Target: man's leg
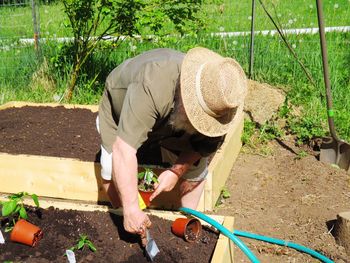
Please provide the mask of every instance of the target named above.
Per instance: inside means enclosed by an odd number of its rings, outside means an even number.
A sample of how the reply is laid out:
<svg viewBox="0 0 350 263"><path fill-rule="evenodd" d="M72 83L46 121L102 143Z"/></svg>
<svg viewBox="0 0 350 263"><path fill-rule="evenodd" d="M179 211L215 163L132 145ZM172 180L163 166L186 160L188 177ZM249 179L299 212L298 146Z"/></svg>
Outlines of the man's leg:
<svg viewBox="0 0 350 263"><path fill-rule="evenodd" d="M110 201L114 209L115 208L121 207L121 203L117 189L116 189L114 184L112 180L106 180L102 179L102 185L104 190L107 194Z"/></svg>
<svg viewBox="0 0 350 263"><path fill-rule="evenodd" d="M121 203L117 189L112 179L112 153L108 153L102 145L101 146L101 159L100 161L101 165L101 169L102 185L104 190L107 194L110 201L113 207L116 208L121 207Z"/></svg>
<svg viewBox="0 0 350 263"><path fill-rule="evenodd" d="M181 180L180 186L181 204L184 207L195 209L197 208L199 201L205 185L206 180L199 181L195 181Z"/></svg>

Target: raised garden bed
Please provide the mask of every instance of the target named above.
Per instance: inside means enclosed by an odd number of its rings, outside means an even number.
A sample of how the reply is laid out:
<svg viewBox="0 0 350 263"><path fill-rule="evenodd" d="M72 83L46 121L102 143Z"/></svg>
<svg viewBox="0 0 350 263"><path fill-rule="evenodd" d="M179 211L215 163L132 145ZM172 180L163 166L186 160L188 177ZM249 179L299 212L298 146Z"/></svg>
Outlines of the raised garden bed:
<svg viewBox="0 0 350 263"><path fill-rule="evenodd" d="M122 218L120 210L111 210L105 206L89 205L58 200L41 199L40 204L41 208L37 211L31 206L29 210L29 220L41 228L44 234L36 247L31 247L21 244L8 241L8 234L4 235L6 242L0 246L0 262L8 261L19 262L67 262L67 258L64 256L65 250L75 245L80 235L87 235L98 251L92 252L87 248L75 251L77 262L147 262L144 251L140 245L138 236L125 232L122 225ZM233 262L233 251L231 242L225 237L215 232L203 223L203 229L200 237L197 242L189 243L171 233L171 224L176 218L183 217L180 213L156 211L147 211L153 223L150 231L160 251L153 262ZM233 231L233 217L210 216L226 227ZM4 200L5 196L0 194L0 200ZM4 227L2 223L1 229L3 233ZM29 200L26 204L32 204Z"/></svg>
<svg viewBox="0 0 350 263"><path fill-rule="evenodd" d="M34 192L41 196L96 202L105 202L107 198L101 188L100 175L100 166L98 162L98 155L100 139L95 127L95 120L97 113L97 106L46 104L41 104L22 102L10 102L0 106L0 159L0 192L7 193L15 193L19 191ZM201 211L212 210L229 175L232 166L237 156L241 146L240 138L243 126L243 113L238 111L236 121L227 136L223 145L212 158L209 165L209 172L206 185L197 210ZM153 203L153 207L171 209L170 203L176 206L178 193L176 189L169 193L162 193ZM170 198L173 202L169 202Z"/></svg>

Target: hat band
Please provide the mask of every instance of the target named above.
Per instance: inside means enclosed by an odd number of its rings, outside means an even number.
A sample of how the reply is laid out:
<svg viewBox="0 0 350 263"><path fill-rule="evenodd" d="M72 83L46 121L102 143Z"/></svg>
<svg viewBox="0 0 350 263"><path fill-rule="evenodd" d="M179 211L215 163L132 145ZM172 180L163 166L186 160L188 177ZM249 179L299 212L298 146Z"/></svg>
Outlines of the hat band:
<svg viewBox="0 0 350 263"><path fill-rule="evenodd" d="M204 67L207 63L202 63L204 64L201 64L197 72L195 80L196 92L197 97L200 105L204 111L205 112L209 115L213 117L221 117L210 109L206 103L203 97L201 89L201 85L200 83L202 71Z"/></svg>

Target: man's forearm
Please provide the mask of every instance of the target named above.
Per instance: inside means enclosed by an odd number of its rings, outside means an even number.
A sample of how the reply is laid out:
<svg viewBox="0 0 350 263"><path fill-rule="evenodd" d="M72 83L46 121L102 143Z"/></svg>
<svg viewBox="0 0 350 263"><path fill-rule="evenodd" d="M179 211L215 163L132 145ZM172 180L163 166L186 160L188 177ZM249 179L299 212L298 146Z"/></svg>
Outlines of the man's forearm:
<svg viewBox="0 0 350 263"><path fill-rule="evenodd" d="M113 179L116 184L118 190L120 194L120 198L124 209L134 208L138 207L138 201L137 178L137 164L136 151L119 138L118 137L113 147Z"/></svg>

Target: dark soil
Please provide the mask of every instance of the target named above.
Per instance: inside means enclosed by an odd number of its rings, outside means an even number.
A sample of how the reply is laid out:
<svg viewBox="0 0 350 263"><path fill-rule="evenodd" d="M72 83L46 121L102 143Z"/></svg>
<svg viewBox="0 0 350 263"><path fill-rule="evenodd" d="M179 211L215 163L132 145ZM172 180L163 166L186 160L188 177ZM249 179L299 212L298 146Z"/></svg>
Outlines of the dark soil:
<svg viewBox="0 0 350 263"><path fill-rule="evenodd" d="M29 221L41 228L44 234L37 246L33 248L25 245L9 241L9 235L7 232L5 236L6 243L0 246L0 263L6 260L16 262L36 263L57 262L67 262L67 258L64 256L65 250L77 244L80 235L87 235L98 250L92 253L87 247L80 251L75 251L77 262L148 262L138 236L126 232L122 226L122 217L114 214L103 212L88 212L69 210L60 210L52 208L36 210L30 207ZM218 235L204 226L201 235L197 242L189 243L171 233L171 227L172 221L167 220L151 215L152 226L150 232L161 252L154 258L154 262L210 262L217 241ZM4 234L4 219L2 222L2 231Z"/></svg>
<svg viewBox="0 0 350 263"><path fill-rule="evenodd" d="M100 138L96 128L96 121L97 114L87 109L67 109L62 106L56 107L40 107L26 106L21 108L10 108L0 111L0 152L15 154L20 154L41 155L57 157L76 158L83 161L96 161L100 146Z"/></svg>

